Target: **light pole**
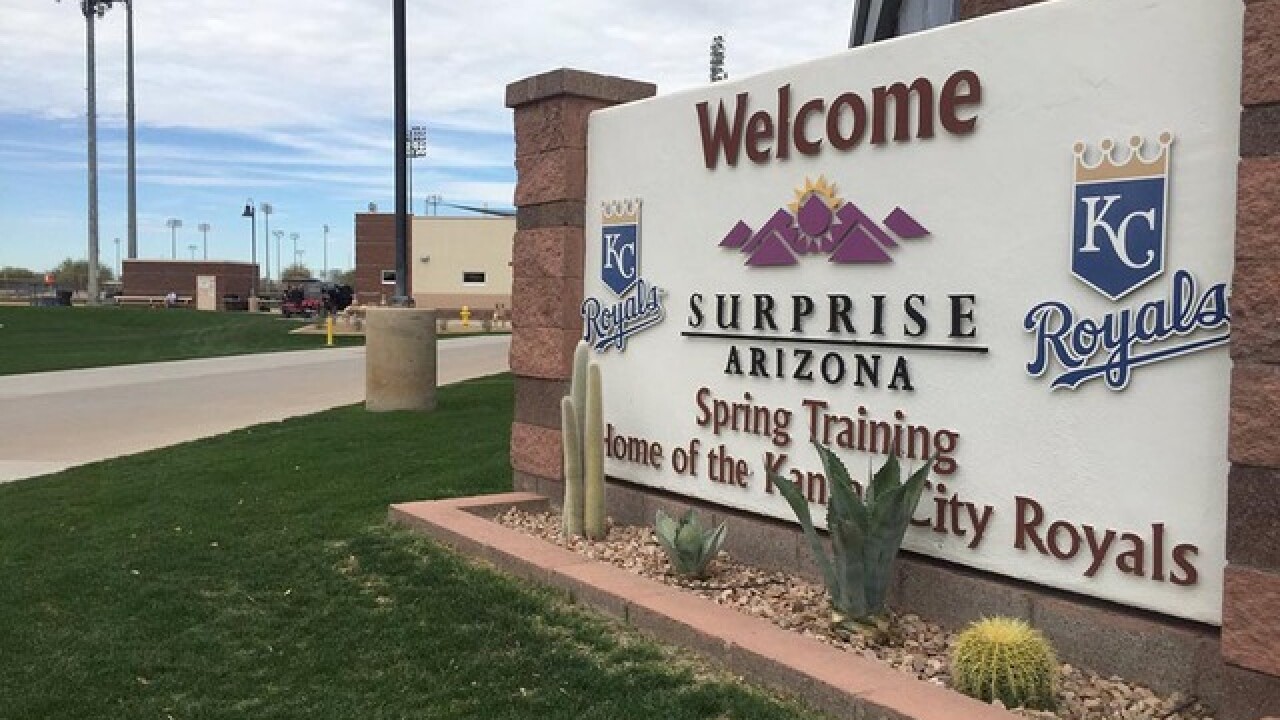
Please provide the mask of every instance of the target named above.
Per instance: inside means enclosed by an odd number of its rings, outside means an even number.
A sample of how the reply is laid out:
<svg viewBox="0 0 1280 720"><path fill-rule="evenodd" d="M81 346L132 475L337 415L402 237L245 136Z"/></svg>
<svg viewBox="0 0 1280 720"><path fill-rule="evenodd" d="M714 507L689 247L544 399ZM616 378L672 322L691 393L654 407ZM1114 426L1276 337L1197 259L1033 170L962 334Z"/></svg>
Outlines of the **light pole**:
<svg viewBox="0 0 1280 720"><path fill-rule="evenodd" d="M115 248L117 281L122 280L122 267L120 253L120 249L121 239L117 236L114 240Z"/></svg>
<svg viewBox="0 0 1280 720"><path fill-rule="evenodd" d="M207 235L211 228L210 224L206 222L203 222L198 225L198 230L202 233L203 239L203 259L208 261L207 239Z"/></svg>
<svg viewBox="0 0 1280 720"><path fill-rule="evenodd" d="M281 243L285 233L281 230L276 230L273 234L276 239L277 259L277 281L283 281L283 256L281 250Z"/></svg>
<svg viewBox="0 0 1280 720"><path fill-rule="evenodd" d="M259 211L264 215L264 238L265 264L266 276L269 280L271 276L270 265L270 246L269 239L270 235L269 222L269 217L274 211L273 205L268 202L262 202L259 207Z"/></svg>
<svg viewBox="0 0 1280 720"><path fill-rule="evenodd" d="M182 220L175 218L170 218L166 221L166 225L171 231L171 259L176 260L176 229L182 227Z"/></svg>
<svg viewBox="0 0 1280 720"><path fill-rule="evenodd" d="M430 212L427 214L434 215L438 215L438 205L442 200L442 196L438 194L431 194L426 196L426 202L429 206Z"/></svg>
<svg viewBox="0 0 1280 720"><path fill-rule="evenodd" d="M189 244L188 247L190 254L190 258L193 262L195 260L196 250L200 247L196 244Z"/></svg>
<svg viewBox="0 0 1280 720"><path fill-rule="evenodd" d="M95 17L102 17L111 5L112 0L81 0L80 7L86 21L87 116L88 194L88 270L87 287L89 304L98 304L99 287L98 177L96 135L96 68L94 22Z"/></svg>
<svg viewBox="0 0 1280 720"><path fill-rule="evenodd" d="M127 83L126 94L127 116L127 195L128 217L128 257L136 260L138 251L137 242L136 177L135 89L134 76L133 15L133 0L122 0L126 7L126 79Z"/></svg>
<svg viewBox="0 0 1280 720"><path fill-rule="evenodd" d="M247 217L251 219L251 263L256 266L256 214L253 199L249 198L242 213L242 217ZM257 291L258 270L255 267L253 280L251 286L250 297L256 297Z"/></svg>
<svg viewBox="0 0 1280 720"><path fill-rule="evenodd" d="M328 280L328 262L327 258L328 240L330 229L329 225L325 224L323 227L324 242L323 247L323 263L322 280Z"/></svg>
<svg viewBox="0 0 1280 720"><path fill-rule="evenodd" d="M407 193L407 136L408 124L406 14L406 0L393 0L393 28L395 171L396 216L395 221L396 294L392 304L406 306L413 304L408 287L409 197Z"/></svg>
<svg viewBox="0 0 1280 720"><path fill-rule="evenodd" d="M413 159L425 157L427 146L427 128L423 125L415 125L410 128L407 148L408 170L408 196L412 204L413 190ZM410 203L409 211L412 215L412 207Z"/></svg>
<svg viewBox="0 0 1280 720"><path fill-rule="evenodd" d="M727 79L727 74L724 69L725 61L725 43L723 35L715 35L710 48L710 81L715 82Z"/></svg>
<svg viewBox="0 0 1280 720"><path fill-rule="evenodd" d="M290 238L293 244L293 264L298 265L298 249L297 244L300 237L299 233L295 232L290 234Z"/></svg>

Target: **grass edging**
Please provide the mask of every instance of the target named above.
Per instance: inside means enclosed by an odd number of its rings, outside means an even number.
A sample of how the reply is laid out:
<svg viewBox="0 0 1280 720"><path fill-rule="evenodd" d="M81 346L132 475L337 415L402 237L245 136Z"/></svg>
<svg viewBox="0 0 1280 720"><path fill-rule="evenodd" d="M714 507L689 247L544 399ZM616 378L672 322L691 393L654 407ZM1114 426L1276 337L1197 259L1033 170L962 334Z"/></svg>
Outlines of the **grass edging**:
<svg viewBox="0 0 1280 720"><path fill-rule="evenodd" d="M752 681L795 696L816 709L838 716L900 720L1019 720L1012 713L912 677L874 660L846 653L817 640L786 631L768 622L539 540L488 519L513 506L530 511L547 510L547 497L518 492L391 505L389 521L425 534L469 556L481 558L513 575L566 591L574 602L591 606L667 643L687 646Z"/></svg>

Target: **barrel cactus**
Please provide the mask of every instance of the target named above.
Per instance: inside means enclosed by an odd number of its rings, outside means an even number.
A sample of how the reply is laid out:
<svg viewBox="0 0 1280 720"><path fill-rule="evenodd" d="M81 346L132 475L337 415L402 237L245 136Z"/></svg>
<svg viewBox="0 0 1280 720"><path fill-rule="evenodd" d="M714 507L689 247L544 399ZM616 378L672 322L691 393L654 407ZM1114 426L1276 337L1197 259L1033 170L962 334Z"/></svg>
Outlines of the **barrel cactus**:
<svg viewBox="0 0 1280 720"><path fill-rule="evenodd" d="M1041 633L1022 620L1011 618L996 617L973 623L959 635L951 651L951 674L953 688L972 697L988 702L998 699L1008 708L1021 707L1036 710L1051 710L1055 707L1058 665L1052 647Z"/></svg>
<svg viewBox="0 0 1280 720"><path fill-rule="evenodd" d="M575 351L570 392L561 402L562 439L565 483L563 514L563 529L566 535L574 536L583 535L594 540L602 539L606 531L603 454L602 380L599 365L589 362L590 345L580 341Z"/></svg>

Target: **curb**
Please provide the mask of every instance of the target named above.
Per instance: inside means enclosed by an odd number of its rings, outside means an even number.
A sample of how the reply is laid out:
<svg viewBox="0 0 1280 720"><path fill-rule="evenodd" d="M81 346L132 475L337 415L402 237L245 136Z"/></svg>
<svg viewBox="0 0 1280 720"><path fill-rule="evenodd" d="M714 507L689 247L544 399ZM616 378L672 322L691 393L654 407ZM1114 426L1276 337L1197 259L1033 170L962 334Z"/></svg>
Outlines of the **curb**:
<svg viewBox="0 0 1280 720"><path fill-rule="evenodd" d="M427 535L470 556L485 559L508 573L568 592L573 602L592 606L664 642L690 647L751 681L789 694L823 713L866 720L1019 720L1019 716L944 688L916 679L885 664L779 628L766 620L751 616L507 528L488 519L512 507L541 512L550 507L547 497L521 492L391 505L388 520Z"/></svg>

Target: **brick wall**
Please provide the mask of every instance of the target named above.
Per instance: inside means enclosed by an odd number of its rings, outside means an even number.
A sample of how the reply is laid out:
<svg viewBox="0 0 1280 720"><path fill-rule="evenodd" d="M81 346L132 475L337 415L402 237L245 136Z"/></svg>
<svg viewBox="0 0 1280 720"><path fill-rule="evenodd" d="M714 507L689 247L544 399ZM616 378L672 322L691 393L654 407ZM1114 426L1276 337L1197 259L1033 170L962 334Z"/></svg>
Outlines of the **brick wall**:
<svg viewBox="0 0 1280 720"><path fill-rule="evenodd" d="M506 106L514 110L517 180L515 195L518 228L513 240L512 337L510 365L516 381L515 418L512 430L511 455L516 487L560 498L562 480L559 399L566 394L574 346L579 339L581 322L578 309L582 299L586 176L587 117L593 110L652 96L657 90L652 84L564 69L559 69L510 84L506 91Z"/></svg>
<svg viewBox="0 0 1280 720"><path fill-rule="evenodd" d="M355 259L354 288L358 302L365 304L378 304L395 296L395 285L382 285L382 271L396 269L396 217L394 213L357 213L355 217ZM412 262L409 262L407 283L406 287L412 287ZM411 233L406 243L412 249L412 238Z"/></svg>
<svg viewBox="0 0 1280 720"><path fill-rule="evenodd" d="M218 295L233 295L243 298L249 297L257 265L241 262L173 261L124 259L123 264L121 295L163 296L172 291L181 296L196 297L196 277L200 275L214 275L218 277Z"/></svg>
<svg viewBox="0 0 1280 720"><path fill-rule="evenodd" d="M1232 679L1255 688L1266 686L1255 710L1280 715L1280 576L1280 258L1280 0L1247 0L1245 5L1241 132L1235 264L1232 299L1232 388L1229 454L1232 464L1228 485L1227 569L1223 612L1222 653L1233 669Z"/></svg>

